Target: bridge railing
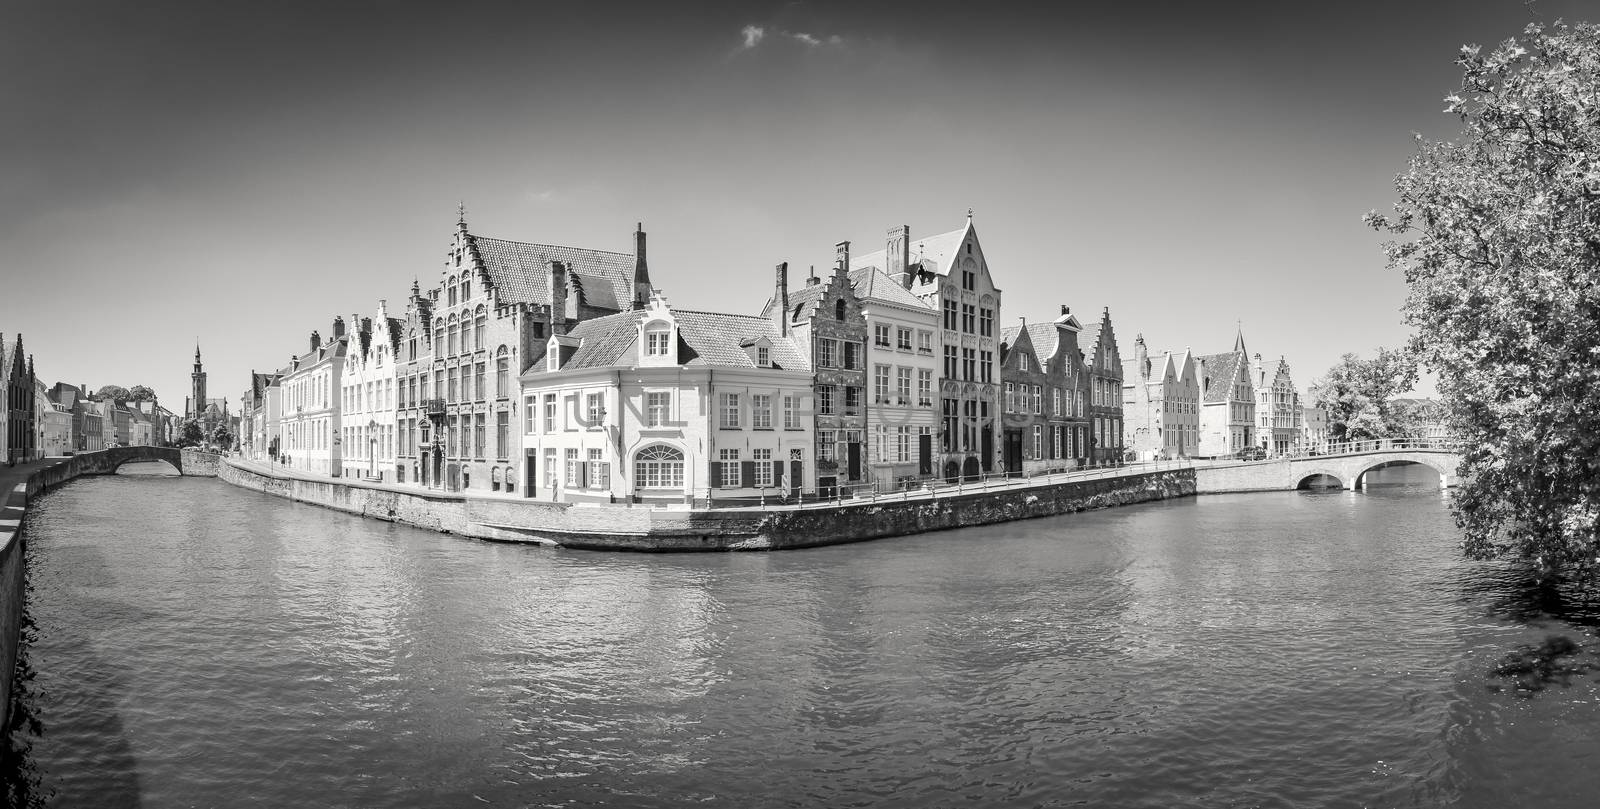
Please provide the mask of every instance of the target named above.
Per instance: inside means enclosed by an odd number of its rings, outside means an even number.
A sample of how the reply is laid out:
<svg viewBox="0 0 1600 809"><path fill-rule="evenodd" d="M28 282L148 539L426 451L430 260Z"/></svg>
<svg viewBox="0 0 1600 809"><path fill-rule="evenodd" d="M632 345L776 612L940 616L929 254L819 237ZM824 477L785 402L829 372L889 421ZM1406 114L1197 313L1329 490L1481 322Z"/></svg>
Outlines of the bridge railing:
<svg viewBox="0 0 1600 809"><path fill-rule="evenodd" d="M1452 439L1430 438L1388 438L1337 442L1333 442L1317 447L1303 449L1286 457L1332 456L1383 452L1416 451L1459 452L1462 446L1461 442Z"/></svg>

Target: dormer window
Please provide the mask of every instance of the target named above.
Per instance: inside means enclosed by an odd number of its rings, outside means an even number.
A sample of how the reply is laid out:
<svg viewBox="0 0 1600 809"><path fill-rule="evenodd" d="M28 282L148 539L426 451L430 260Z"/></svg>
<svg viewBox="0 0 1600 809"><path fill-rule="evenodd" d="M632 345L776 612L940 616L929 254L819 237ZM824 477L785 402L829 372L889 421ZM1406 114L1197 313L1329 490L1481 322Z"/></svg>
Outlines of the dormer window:
<svg viewBox="0 0 1600 809"><path fill-rule="evenodd" d="M771 353L770 348L763 346L756 346L756 363L758 367L771 367Z"/></svg>
<svg viewBox="0 0 1600 809"><path fill-rule="evenodd" d="M665 357L669 355L670 345L670 329L663 325L655 325L646 329L645 335L646 339L646 357Z"/></svg>

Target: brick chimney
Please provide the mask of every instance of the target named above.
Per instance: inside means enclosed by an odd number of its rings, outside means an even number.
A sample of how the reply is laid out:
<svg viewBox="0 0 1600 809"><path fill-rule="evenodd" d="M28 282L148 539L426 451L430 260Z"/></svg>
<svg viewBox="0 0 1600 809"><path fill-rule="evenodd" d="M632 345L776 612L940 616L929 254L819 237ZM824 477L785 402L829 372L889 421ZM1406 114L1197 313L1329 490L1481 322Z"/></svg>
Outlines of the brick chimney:
<svg viewBox="0 0 1600 809"><path fill-rule="evenodd" d="M909 286L910 281L908 272L909 260L909 225L894 226L888 230L886 244L886 274L903 286Z"/></svg>
<svg viewBox="0 0 1600 809"><path fill-rule="evenodd" d="M646 235L641 222L636 225L634 236L634 276L633 309L642 309L647 306L652 296L653 288L649 277L646 253Z"/></svg>
<svg viewBox="0 0 1600 809"><path fill-rule="evenodd" d="M561 261L549 261L547 281L547 302L550 312L550 326L552 334L566 334L567 267Z"/></svg>
<svg viewBox="0 0 1600 809"><path fill-rule="evenodd" d="M309 342L310 351L315 352L320 348L321 344L320 332L313 330L310 335Z"/></svg>
<svg viewBox="0 0 1600 809"><path fill-rule="evenodd" d="M345 322L342 315L335 317L333 321L331 334L332 334L331 340L337 340L345 336Z"/></svg>
<svg viewBox="0 0 1600 809"><path fill-rule="evenodd" d="M773 314L781 336L789 336L789 299L787 289L787 262L783 262L776 265L775 294L773 300Z"/></svg>

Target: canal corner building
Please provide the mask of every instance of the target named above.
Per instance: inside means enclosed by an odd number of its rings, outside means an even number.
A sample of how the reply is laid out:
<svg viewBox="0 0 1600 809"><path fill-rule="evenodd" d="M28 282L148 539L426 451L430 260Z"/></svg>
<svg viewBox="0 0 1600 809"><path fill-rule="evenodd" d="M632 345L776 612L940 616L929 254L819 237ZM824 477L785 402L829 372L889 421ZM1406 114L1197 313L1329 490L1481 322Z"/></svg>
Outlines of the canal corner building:
<svg viewBox="0 0 1600 809"><path fill-rule="evenodd" d="M560 333L550 335L532 366L521 376L523 403L523 497L556 503L635 503L677 507L749 504L815 492L814 423L811 417L814 378L805 341L775 318L672 309L665 297L655 291L645 308L583 321Z"/></svg>

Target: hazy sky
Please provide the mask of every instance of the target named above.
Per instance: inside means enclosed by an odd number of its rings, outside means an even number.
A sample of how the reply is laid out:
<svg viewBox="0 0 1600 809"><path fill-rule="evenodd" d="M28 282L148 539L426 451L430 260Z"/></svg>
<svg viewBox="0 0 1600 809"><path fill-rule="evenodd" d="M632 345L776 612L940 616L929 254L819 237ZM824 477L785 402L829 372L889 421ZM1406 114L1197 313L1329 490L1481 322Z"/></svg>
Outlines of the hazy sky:
<svg viewBox="0 0 1600 809"><path fill-rule="evenodd" d="M1004 321L1050 319L1066 303L1087 320L1109 305L1126 354L1138 332L1156 349L1228 350L1240 320L1252 351L1287 356L1302 389L1343 353L1402 343L1402 286L1359 216L1392 201L1392 180L1414 149L1410 132L1446 138L1458 130L1440 99L1459 84L1453 59L1462 43L1501 41L1535 19L1595 17L1593 3L1508 0L1333 2L856 3L90 2L83 0L0 0L0 333L22 333L45 381L153 386L171 408L181 409L196 337L204 349L211 395L239 399L251 371L279 368L337 314L370 316L381 297L398 313L414 276L436 281L461 199L472 231L493 237L627 251L636 220L649 232L651 277L675 306L755 313L771 291L773 264L828 266L837 240L876 251L889 225L909 224L915 237L958 228L970 206L1003 297Z"/></svg>

